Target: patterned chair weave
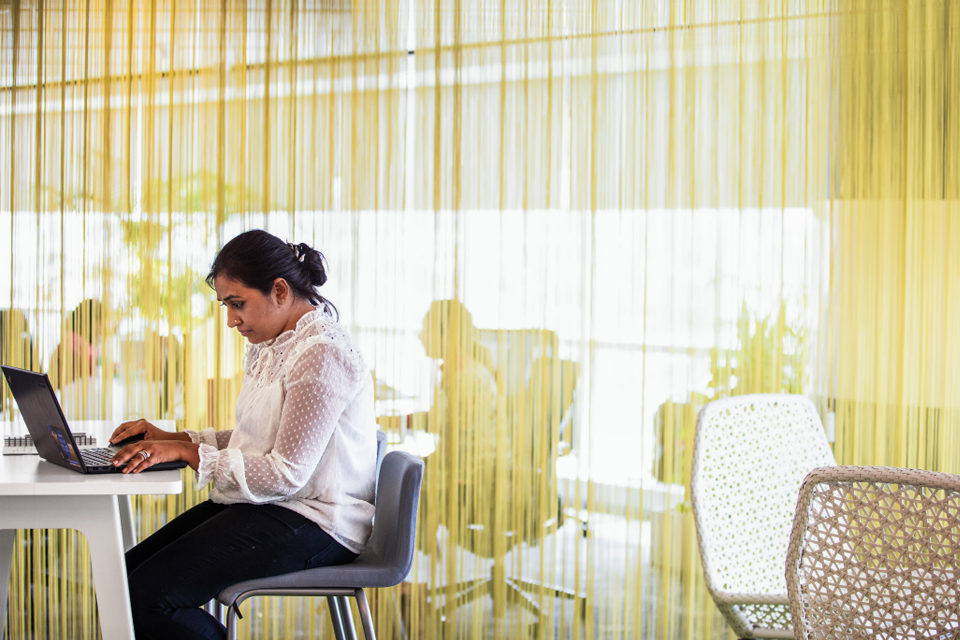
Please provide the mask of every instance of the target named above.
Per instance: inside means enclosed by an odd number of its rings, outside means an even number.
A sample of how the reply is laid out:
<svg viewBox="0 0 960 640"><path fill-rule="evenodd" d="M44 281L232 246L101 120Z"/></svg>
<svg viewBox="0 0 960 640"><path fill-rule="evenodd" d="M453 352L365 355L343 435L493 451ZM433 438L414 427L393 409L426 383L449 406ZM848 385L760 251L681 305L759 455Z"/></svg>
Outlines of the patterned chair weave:
<svg viewBox="0 0 960 640"><path fill-rule="evenodd" d="M691 494L701 555L708 591L736 634L743 638L793 638L784 573L784 566L799 486L808 471L835 463L819 417L811 401L801 396L782 394L760 394L733 397L708 403L699 415L693 456Z"/></svg>
<svg viewBox="0 0 960 640"><path fill-rule="evenodd" d="M781 604L746 604L738 606L744 617L753 622L755 628L780 629L789 631L791 628L791 616L789 606Z"/></svg>
<svg viewBox="0 0 960 640"><path fill-rule="evenodd" d="M836 467L814 470L803 482L788 553L786 575L794 625L803 640L913 640L952 640L960 637L960 476L916 470L881 467Z"/></svg>

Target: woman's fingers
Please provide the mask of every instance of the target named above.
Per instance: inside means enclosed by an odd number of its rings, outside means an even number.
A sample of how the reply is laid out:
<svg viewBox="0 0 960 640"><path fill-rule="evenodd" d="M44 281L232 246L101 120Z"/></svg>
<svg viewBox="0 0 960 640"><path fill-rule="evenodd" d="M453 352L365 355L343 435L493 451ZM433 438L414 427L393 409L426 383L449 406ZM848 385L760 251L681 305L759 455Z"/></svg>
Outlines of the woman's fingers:
<svg viewBox="0 0 960 640"><path fill-rule="evenodd" d="M132 459L135 457L141 458L139 451L143 450L143 446L139 443L123 447L113 457L112 462L115 467L125 467L131 462L136 462Z"/></svg>
<svg viewBox="0 0 960 640"><path fill-rule="evenodd" d="M116 427L108 440L112 443L122 441L140 432L136 431L137 427L141 420L122 422L118 427Z"/></svg>
<svg viewBox="0 0 960 640"><path fill-rule="evenodd" d="M175 449L167 443L142 441L124 447L114 456L113 461L114 466L123 468L123 473L138 473L158 463L177 459Z"/></svg>
<svg viewBox="0 0 960 640"><path fill-rule="evenodd" d="M138 435L143 434L145 439L149 439L151 435L150 431L153 425L147 421L141 418L136 420L124 422L119 425L110 436L109 441L112 443L120 442L131 437Z"/></svg>

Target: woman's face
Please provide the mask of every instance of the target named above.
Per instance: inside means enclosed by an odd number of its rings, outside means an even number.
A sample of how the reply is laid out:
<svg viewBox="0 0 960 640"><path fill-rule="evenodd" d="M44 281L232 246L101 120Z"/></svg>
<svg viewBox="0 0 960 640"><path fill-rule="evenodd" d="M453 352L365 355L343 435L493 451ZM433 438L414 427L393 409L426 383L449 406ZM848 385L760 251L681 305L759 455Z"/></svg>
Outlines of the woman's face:
<svg viewBox="0 0 960 640"><path fill-rule="evenodd" d="M227 327L236 329L253 344L271 340L296 324L294 319L291 327L289 305L284 303L291 294L284 281L279 278L268 296L256 289L245 286L239 281L219 274L213 281L218 300L227 309Z"/></svg>

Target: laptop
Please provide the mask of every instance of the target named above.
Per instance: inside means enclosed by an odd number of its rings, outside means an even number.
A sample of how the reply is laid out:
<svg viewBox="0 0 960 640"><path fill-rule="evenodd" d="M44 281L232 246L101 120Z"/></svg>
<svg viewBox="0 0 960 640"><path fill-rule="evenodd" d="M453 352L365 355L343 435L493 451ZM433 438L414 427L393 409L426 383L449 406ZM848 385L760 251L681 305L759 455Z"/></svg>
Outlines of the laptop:
<svg viewBox="0 0 960 640"><path fill-rule="evenodd" d="M115 467L111 462L112 457L123 446L143 437L134 438L106 447L80 449L73 434L68 425L54 390L46 374L26 370L6 365L0 365L39 455L44 459L60 466L82 473L91 474L114 473L122 472L123 467ZM184 461L156 463L144 471L155 471L182 468L188 464Z"/></svg>

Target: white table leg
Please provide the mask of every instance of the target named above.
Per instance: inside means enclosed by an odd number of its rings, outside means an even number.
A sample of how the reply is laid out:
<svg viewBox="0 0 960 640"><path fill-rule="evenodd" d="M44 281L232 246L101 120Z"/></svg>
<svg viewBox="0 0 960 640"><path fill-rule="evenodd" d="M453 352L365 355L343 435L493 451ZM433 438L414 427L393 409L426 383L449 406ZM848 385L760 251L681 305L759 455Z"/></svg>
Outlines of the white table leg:
<svg viewBox="0 0 960 640"><path fill-rule="evenodd" d="M130 550L136 543L136 536L134 530L134 519L130 496L126 495L118 495L117 499L119 510L124 552Z"/></svg>
<svg viewBox="0 0 960 640"><path fill-rule="evenodd" d="M16 531L11 529L0 530L0 638L4 637L9 591L9 586L11 571L12 557Z"/></svg>
<svg viewBox="0 0 960 640"><path fill-rule="evenodd" d="M86 537L91 555L92 570L97 601L101 631L104 639L133 639L133 629L124 555L124 543L119 506L114 496L89 496L84 499L90 503L87 521L77 526Z"/></svg>
<svg viewBox="0 0 960 640"><path fill-rule="evenodd" d="M5 496L0 505L0 530L16 528L67 528L80 530L88 540L102 636L104 640L129 640L134 637L123 549L123 538L118 500L114 495L88 495L80 496ZM5 546L12 551L12 545Z"/></svg>

